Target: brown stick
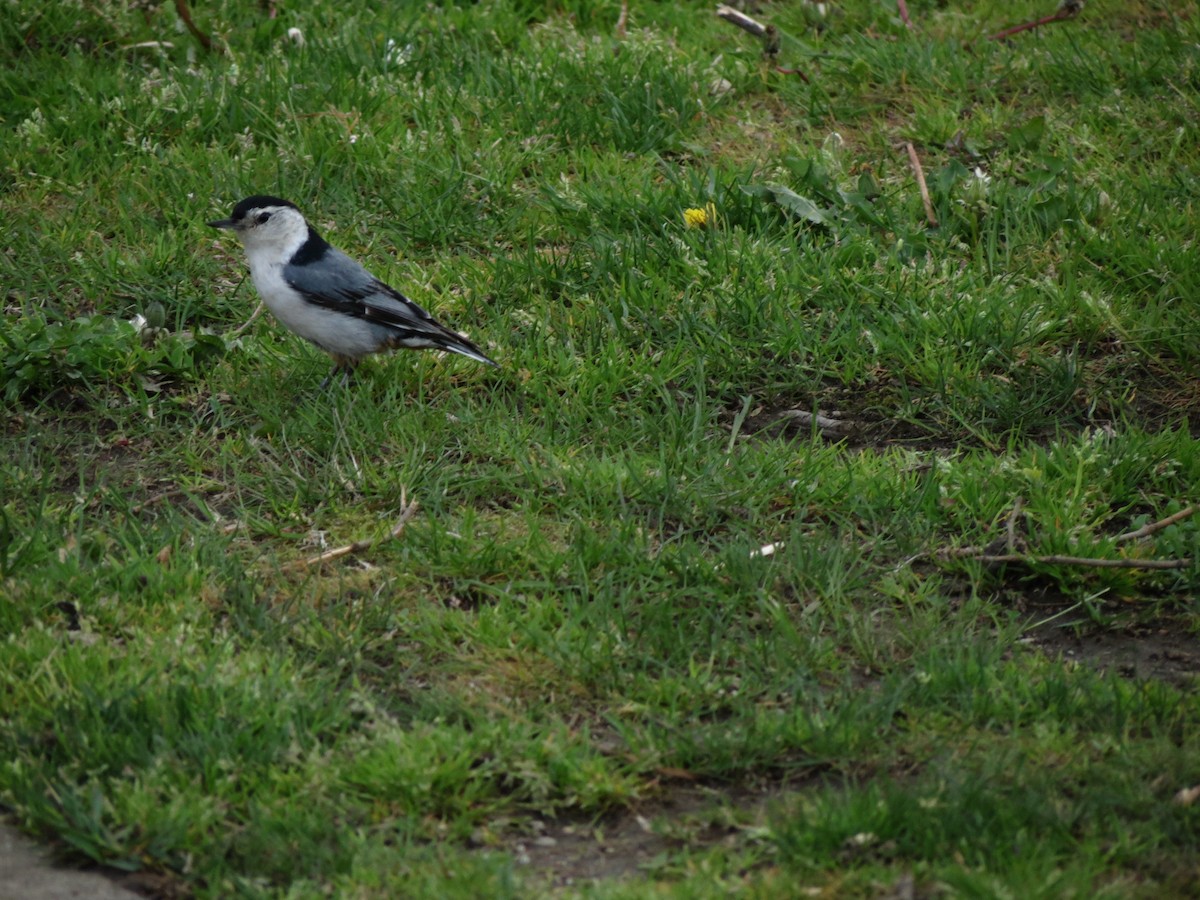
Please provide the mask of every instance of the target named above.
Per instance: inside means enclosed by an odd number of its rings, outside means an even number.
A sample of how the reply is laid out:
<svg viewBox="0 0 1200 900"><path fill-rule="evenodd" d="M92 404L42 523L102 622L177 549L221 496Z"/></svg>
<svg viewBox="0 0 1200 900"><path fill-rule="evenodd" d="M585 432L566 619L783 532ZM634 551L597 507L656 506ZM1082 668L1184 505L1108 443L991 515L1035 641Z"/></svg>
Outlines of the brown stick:
<svg viewBox="0 0 1200 900"><path fill-rule="evenodd" d="M825 438L836 438L854 430L857 424L853 421L836 419L799 409L783 411L778 420L792 420L802 427L815 425Z"/></svg>
<svg viewBox="0 0 1200 900"><path fill-rule="evenodd" d="M1166 518L1146 525L1134 531L1121 534L1114 539L1118 544L1150 536L1195 514L1200 510L1200 506L1192 505ZM989 554L989 548L999 546L999 541L994 541L986 547L972 546L946 549L938 553L944 558L955 558L985 555ZM1014 504L1014 510L1009 521L1010 536L1007 546L1011 553L1014 546L1013 524L1020 507ZM1018 497L1018 503L1022 502Z"/></svg>
<svg viewBox="0 0 1200 900"><path fill-rule="evenodd" d="M629 10L628 5L628 0L623 0L620 13L614 29L614 35L617 40L625 40L627 36L627 26Z"/></svg>
<svg viewBox="0 0 1200 900"><path fill-rule="evenodd" d="M793 68L778 67L777 65L776 70L779 74L790 75L796 75L806 84L811 84L810 80L806 74L801 70Z"/></svg>
<svg viewBox="0 0 1200 900"><path fill-rule="evenodd" d="M1186 806L1192 805L1200 796L1200 784L1195 786L1183 788L1178 791L1173 798L1173 802L1179 805Z"/></svg>
<svg viewBox="0 0 1200 900"><path fill-rule="evenodd" d="M175 0L175 6L177 13L189 31L201 44L205 50L210 51L214 50L214 44L210 36L199 29L195 24L191 16L186 0Z"/></svg>
<svg viewBox="0 0 1200 900"><path fill-rule="evenodd" d="M912 143L906 142L906 147L912 169L916 178L927 219L931 227L938 227L938 222L932 206L922 166L919 158Z"/></svg>
<svg viewBox="0 0 1200 900"><path fill-rule="evenodd" d="M130 514L137 515L148 508L164 501L187 495L189 490L185 488L175 488L155 495L145 501L130 508Z"/></svg>
<svg viewBox="0 0 1200 900"><path fill-rule="evenodd" d="M994 34L989 36L987 40L996 41L1001 40L1021 32L1034 29L1041 26L1066 19L1070 17L1056 13L1037 20L1010 27Z"/></svg>
<svg viewBox="0 0 1200 900"><path fill-rule="evenodd" d="M225 485L214 484L204 488L181 488L169 489L151 497L141 503L130 508L129 512L133 515L138 515L153 506L168 500L172 500L182 497L190 497L192 493L202 494L200 493L213 494L218 493Z"/></svg>
<svg viewBox="0 0 1200 900"><path fill-rule="evenodd" d="M230 333L227 337L231 339L235 339L243 333L261 314L265 308L265 303L261 300L249 319L240 326Z"/></svg>
<svg viewBox="0 0 1200 900"><path fill-rule="evenodd" d="M360 553L379 543L377 539L365 539L327 551L307 559L298 560L282 568L288 569L293 568L304 568L325 563L348 555ZM408 522L418 509L418 503L414 500L402 512L398 520L385 539L390 540L398 539Z"/></svg>
<svg viewBox="0 0 1200 900"><path fill-rule="evenodd" d="M774 25L766 25L738 10L722 4L717 7L716 15L762 40L764 47L764 56L773 60L781 50L782 36ZM799 76L806 84L811 83L807 75L800 69L776 66L776 71L782 74Z"/></svg>
<svg viewBox="0 0 1200 900"><path fill-rule="evenodd" d="M1195 505L1191 505L1177 513L1155 522L1147 524L1136 530L1119 535L1115 540L1120 543L1146 537L1195 514L1200 508Z"/></svg>
<svg viewBox="0 0 1200 900"><path fill-rule="evenodd" d="M1155 560L1088 558L1061 555L1031 556L1020 554L1003 554L1001 555L977 555L970 558L987 563L1016 563L1079 566L1084 567L1142 569L1153 570L1165 570L1189 568L1193 562L1190 558L1162 560Z"/></svg>
<svg viewBox="0 0 1200 900"><path fill-rule="evenodd" d="M968 558L987 554L987 548L976 546L967 546L969 547L949 548L944 548L925 555L933 555L939 558L945 559ZM999 547L999 542L993 542L993 546Z"/></svg>
<svg viewBox="0 0 1200 900"><path fill-rule="evenodd" d="M766 32L767 26L736 9L725 5L718 5L716 15L757 37L762 38Z"/></svg>
<svg viewBox="0 0 1200 900"><path fill-rule="evenodd" d="M1023 504L1022 498L1017 498L1007 524L1007 553L995 553L1003 544L999 539L984 547L975 546L944 549L933 554L942 559L972 558L987 563L1003 563L1014 562L1095 567L1165 570L1186 568L1193 564L1190 558L1166 560L1102 559L1057 555L1041 556L1022 554L1014 551L1017 541L1015 523ZM1120 535L1115 539L1117 543L1124 543L1150 536L1199 512L1200 506L1193 504L1176 513L1132 531Z"/></svg>
<svg viewBox="0 0 1200 900"><path fill-rule="evenodd" d="M1016 552L1017 537L1016 530L1017 521L1023 507L1023 498L1018 496L1015 501L1007 523L1007 550L1011 554Z"/></svg>
<svg viewBox="0 0 1200 900"><path fill-rule="evenodd" d="M913 26L907 9L906 0L897 0L899 13L902 21L908 29L912 30Z"/></svg>
<svg viewBox="0 0 1200 900"><path fill-rule="evenodd" d="M1008 28L989 36L988 40L1001 40L1021 32L1034 29L1044 25L1073 18L1081 12L1084 4L1079 0L1062 0L1058 9L1054 14L1029 22Z"/></svg>

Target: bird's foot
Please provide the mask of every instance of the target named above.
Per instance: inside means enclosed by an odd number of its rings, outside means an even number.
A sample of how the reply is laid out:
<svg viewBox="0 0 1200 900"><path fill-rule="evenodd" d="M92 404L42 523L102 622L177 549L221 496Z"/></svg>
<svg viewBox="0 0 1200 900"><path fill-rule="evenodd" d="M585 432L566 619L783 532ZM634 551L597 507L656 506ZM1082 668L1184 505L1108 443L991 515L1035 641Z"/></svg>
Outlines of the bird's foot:
<svg viewBox="0 0 1200 900"><path fill-rule="evenodd" d="M340 372L340 385L342 389L346 389L350 385L352 378L352 369L339 366L335 366L333 370L325 377L319 386L318 391L325 391L333 382Z"/></svg>

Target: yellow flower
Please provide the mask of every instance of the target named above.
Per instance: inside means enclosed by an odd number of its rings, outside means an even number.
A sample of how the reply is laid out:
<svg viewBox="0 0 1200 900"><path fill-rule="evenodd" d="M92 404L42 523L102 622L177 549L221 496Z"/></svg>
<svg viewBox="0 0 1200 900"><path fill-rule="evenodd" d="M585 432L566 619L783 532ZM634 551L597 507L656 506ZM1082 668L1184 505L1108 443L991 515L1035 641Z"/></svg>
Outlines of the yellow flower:
<svg viewBox="0 0 1200 900"><path fill-rule="evenodd" d="M716 209L714 204L710 202L703 208L688 208L683 211L683 215L686 227L691 228L700 228L715 224L716 220Z"/></svg>

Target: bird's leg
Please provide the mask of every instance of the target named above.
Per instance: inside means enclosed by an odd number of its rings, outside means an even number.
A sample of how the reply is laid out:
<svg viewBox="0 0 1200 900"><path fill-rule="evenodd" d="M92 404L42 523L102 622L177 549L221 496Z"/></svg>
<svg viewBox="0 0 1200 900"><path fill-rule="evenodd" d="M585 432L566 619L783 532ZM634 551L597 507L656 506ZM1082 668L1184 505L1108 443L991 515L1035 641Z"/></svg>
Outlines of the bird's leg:
<svg viewBox="0 0 1200 900"><path fill-rule="evenodd" d="M331 385L340 373L340 386L345 390L351 383L357 360L339 355L333 355L334 367L322 382L319 388L322 392Z"/></svg>

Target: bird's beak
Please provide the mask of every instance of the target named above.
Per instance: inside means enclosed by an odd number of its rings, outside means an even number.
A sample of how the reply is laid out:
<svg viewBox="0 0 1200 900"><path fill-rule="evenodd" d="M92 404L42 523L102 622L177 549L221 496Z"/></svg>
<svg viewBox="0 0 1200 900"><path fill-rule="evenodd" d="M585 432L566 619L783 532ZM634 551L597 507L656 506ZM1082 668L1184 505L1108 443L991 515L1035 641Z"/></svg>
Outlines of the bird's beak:
<svg viewBox="0 0 1200 900"><path fill-rule="evenodd" d="M223 219L221 220L213 221L206 223L208 226L220 229L232 229L236 226L232 219Z"/></svg>

